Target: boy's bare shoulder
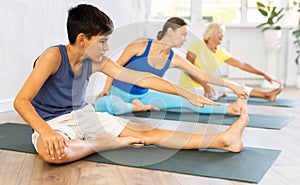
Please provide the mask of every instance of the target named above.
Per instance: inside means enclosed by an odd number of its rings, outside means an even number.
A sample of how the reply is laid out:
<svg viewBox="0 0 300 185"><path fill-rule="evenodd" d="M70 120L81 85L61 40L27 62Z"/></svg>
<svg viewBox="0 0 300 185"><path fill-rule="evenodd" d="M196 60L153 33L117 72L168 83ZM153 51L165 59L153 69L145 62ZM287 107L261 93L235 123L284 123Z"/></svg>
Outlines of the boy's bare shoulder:
<svg viewBox="0 0 300 185"><path fill-rule="evenodd" d="M51 72L53 73L57 70L61 63L61 56L60 49L57 47L51 47L47 49L46 49L37 60L35 66L42 66L50 68L48 69L53 71Z"/></svg>

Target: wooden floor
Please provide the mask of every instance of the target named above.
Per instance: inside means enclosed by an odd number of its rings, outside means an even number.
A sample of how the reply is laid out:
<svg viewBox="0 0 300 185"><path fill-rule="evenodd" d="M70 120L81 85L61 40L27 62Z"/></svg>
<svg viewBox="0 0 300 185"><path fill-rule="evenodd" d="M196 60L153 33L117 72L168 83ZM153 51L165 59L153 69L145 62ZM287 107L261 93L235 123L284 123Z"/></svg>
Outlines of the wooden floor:
<svg viewBox="0 0 300 185"><path fill-rule="evenodd" d="M0 185L31 184L41 185L52 184L62 185L87 184L110 184L114 185L125 184L144 184L174 185L189 184L193 185L198 184L212 185L221 184L232 184L239 185L248 183L212 178L186 175L157 171L97 163L84 161L80 161L65 165L58 166L46 164L36 155L10 151L0 150ZM268 148L273 149L280 149L282 151L279 157L260 182L261 185L280 185L284 184L293 185L299 184L300 180L300 149L299 145L300 139L300 106L293 108L284 108L248 105L246 110L250 113L281 115L293 116L295 119L282 129L278 130L246 128L244 135L244 146ZM5 113L0 113L0 123L12 122L25 123L15 112L7 112ZM293 88L287 88L278 96L281 98L300 99L300 90ZM167 123L172 126L172 120ZM225 129L226 125L218 129ZM204 126L199 126L199 129Z"/></svg>

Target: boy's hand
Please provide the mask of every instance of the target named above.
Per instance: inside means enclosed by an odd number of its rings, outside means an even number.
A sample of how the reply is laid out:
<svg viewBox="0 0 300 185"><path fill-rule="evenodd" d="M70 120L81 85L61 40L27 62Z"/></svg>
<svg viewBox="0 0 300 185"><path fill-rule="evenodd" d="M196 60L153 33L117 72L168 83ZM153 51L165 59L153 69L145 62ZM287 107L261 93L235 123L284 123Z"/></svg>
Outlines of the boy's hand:
<svg viewBox="0 0 300 185"><path fill-rule="evenodd" d="M60 134L56 131L53 130L40 134L41 140L43 145L46 150L47 155L53 160L58 159L62 159L65 155L64 151L65 147L67 147L66 141L67 139L65 138Z"/></svg>

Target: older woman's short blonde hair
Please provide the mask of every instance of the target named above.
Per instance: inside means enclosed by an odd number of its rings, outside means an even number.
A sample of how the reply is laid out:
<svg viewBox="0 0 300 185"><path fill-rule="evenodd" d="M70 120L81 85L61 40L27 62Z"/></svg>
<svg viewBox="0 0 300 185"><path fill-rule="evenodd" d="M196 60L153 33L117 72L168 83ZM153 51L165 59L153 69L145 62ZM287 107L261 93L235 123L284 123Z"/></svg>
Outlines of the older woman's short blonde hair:
<svg viewBox="0 0 300 185"><path fill-rule="evenodd" d="M203 39L206 40L207 40L215 33L219 32L221 29L224 33L225 31L225 26L220 23L212 23L208 25L203 35Z"/></svg>

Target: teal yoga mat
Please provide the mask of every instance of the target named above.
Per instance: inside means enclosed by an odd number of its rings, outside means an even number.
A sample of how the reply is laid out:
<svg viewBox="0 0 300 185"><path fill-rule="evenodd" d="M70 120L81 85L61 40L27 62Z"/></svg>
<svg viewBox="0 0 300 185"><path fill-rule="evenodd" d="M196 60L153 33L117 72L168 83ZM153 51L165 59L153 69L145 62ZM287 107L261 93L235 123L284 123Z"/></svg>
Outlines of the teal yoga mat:
<svg viewBox="0 0 300 185"><path fill-rule="evenodd" d="M299 105L300 104L300 100L284 99L276 99L276 101L272 102L270 102L264 99L258 98L249 98L248 100L248 104L256 105L271 106L288 107L295 107ZM234 96L229 96L225 97L221 97L218 101L218 102L227 103L231 103L235 101L236 99L236 97Z"/></svg>
<svg viewBox="0 0 300 185"><path fill-rule="evenodd" d="M184 121L204 123L218 124L223 125L230 125L236 121L239 117L236 115L211 114L200 114L193 112L166 111L160 111L158 112L152 111L150 112L141 112L124 114L121 116L138 117L149 118L169 120ZM249 122L246 127L262 128L267 129L275 129L279 130L285 126L291 121L293 120L293 117L287 116L277 116L269 115L253 114L249 114Z"/></svg>
<svg viewBox="0 0 300 185"><path fill-rule="evenodd" d="M107 151L92 155L83 159L84 160L103 163L119 165L156 170L180 173L185 174L218 178L234 180L257 183L262 179L264 175L273 164L281 152L280 150L246 147L239 153L234 153L218 150L207 150L203 151L195 150L177 150L165 149L157 147L145 147L140 149L129 148ZM30 127L26 125L10 123L0 124L0 148L3 149L31 153L36 153L31 143L30 137L32 132Z"/></svg>

